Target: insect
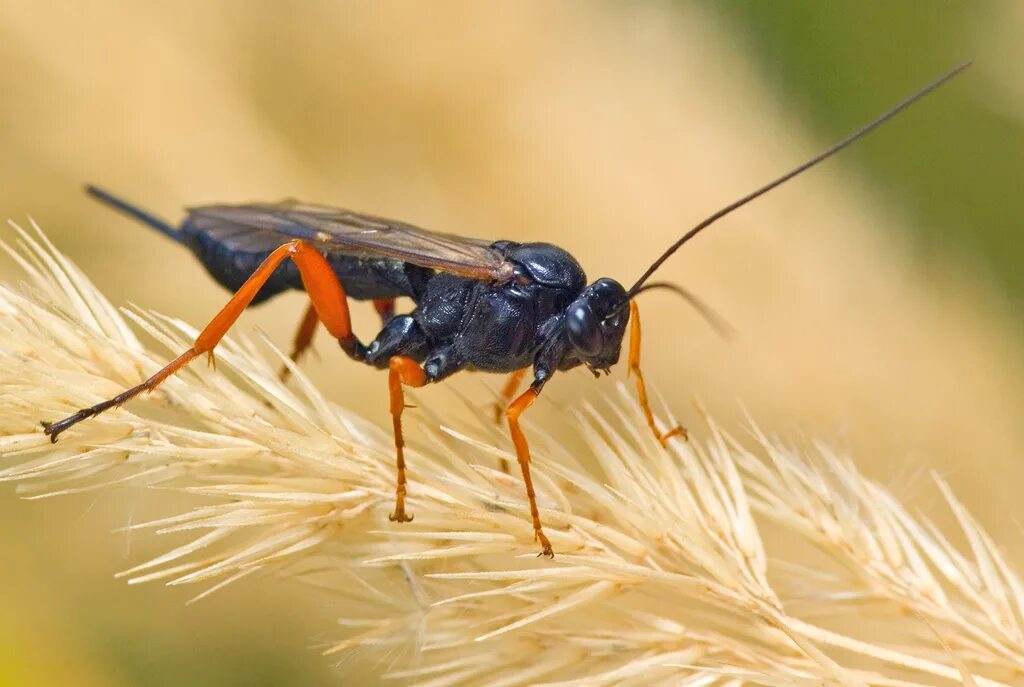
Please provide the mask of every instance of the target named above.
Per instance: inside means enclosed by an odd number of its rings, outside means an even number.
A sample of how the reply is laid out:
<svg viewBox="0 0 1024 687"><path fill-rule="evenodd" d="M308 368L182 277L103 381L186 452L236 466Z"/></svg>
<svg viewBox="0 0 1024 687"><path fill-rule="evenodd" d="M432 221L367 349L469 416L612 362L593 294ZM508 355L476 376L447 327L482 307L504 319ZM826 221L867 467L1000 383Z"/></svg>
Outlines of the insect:
<svg viewBox="0 0 1024 687"><path fill-rule="evenodd" d="M245 308L289 289L305 290L311 302L296 334L292 356L296 361L310 343L320 322L351 359L387 370L396 457L396 496L391 521L406 522L413 518L406 510L407 489L402 420L405 405L403 387L421 387L465 370L512 374L503 394L506 418L526 489L534 533L543 555L554 555L542 527L530 471L530 450L519 421L555 373L585 365L596 377L617 363L628 324L632 333L627 365L635 377L641 407L651 430L663 445L673 436L686 437L681 427L660 431L651 412L640 367L640 322L635 297L650 288L670 288L703 307L679 287L648 280L679 248L716 221L837 153L970 66L965 62L865 126L794 169L710 215L665 250L628 290L614 279L602 278L588 284L584 271L569 253L553 244L479 240L428 231L406 223L329 207L288 201L275 204L219 205L189 208L180 229L96 187L87 187L92 196L187 246L218 282L235 294L195 339L194 345L140 385L43 427L52 442L74 425L153 389L200 355L213 356L215 347ZM382 319L382 329L367 346L352 332L347 299L372 300ZM407 314L395 314L394 298L409 297L416 307ZM524 374L532 365L533 381L525 392L515 395Z"/></svg>

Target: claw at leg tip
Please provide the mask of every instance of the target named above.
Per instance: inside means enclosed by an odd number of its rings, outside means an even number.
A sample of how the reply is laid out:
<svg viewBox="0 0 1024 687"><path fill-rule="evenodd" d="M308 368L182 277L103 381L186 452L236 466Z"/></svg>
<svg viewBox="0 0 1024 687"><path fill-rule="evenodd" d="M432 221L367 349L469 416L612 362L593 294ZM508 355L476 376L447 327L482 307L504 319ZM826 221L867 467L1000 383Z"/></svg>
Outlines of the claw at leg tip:
<svg viewBox="0 0 1024 687"><path fill-rule="evenodd" d="M660 435L657 437L659 442L663 448L667 446L669 439L675 437L679 437L684 441L689 441L688 431L680 425L677 426L665 433Z"/></svg>
<svg viewBox="0 0 1024 687"><path fill-rule="evenodd" d="M540 543L542 548L541 552L536 556L539 557L543 556L550 559L554 557L553 550L549 540L547 538L540 530L535 531L534 541Z"/></svg>
<svg viewBox="0 0 1024 687"><path fill-rule="evenodd" d="M53 430L53 423L44 421L41 421L40 423L44 430L44 435L48 436L50 440L51 444L56 444L60 430Z"/></svg>

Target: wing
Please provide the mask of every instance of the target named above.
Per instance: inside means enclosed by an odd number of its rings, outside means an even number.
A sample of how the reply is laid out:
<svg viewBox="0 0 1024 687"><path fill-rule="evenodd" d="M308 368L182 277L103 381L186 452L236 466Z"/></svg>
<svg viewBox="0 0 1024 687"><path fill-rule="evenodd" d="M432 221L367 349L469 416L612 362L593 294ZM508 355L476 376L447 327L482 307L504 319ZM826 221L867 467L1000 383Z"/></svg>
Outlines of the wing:
<svg viewBox="0 0 1024 687"><path fill-rule="evenodd" d="M366 257L385 257L473 279L504 282L511 279L513 267L498 251L490 247L491 242L425 230L406 223L330 207L286 201L277 204L221 205L189 208L190 218L195 228L208 234L212 238L243 249L282 244L282 237L305 239L328 253Z"/></svg>

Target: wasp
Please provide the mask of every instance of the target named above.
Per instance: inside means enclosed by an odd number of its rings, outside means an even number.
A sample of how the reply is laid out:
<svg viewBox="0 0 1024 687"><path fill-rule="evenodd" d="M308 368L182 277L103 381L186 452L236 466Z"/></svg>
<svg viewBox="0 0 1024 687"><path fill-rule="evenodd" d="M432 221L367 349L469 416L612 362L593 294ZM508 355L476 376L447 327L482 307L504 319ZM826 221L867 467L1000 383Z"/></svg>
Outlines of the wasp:
<svg viewBox="0 0 1024 687"><path fill-rule="evenodd" d="M215 280L234 293L187 350L142 383L105 401L43 426L52 441L78 423L150 391L198 357L207 354L212 362L215 347L246 308L290 289L304 290L311 300L295 337L292 358L296 361L309 346L320 323L352 360L387 371L396 460L395 523L413 520L406 508L407 485L402 426L405 387L422 387L466 370L511 374L502 394L502 405L523 478L535 536L543 555L553 556L552 547L543 530L530 471L530 449L519 422L555 373L583 366L598 376L618 363L627 326L631 333L628 362L648 426L663 446L673 437L686 438L681 426L661 432L653 417L640 368L640 324L636 296L648 289L669 287L706 312L706 308L678 286L648 280L678 249L715 222L842 150L968 67L970 62L960 65L813 158L710 215L665 250L628 289L612 277L589 282L579 262L564 249L548 243L480 240L425 230L407 223L331 207L294 202L191 207L179 228L97 187L86 187L90 195L188 247ZM380 332L366 345L354 334L350 323L349 300L371 300L383 320ZM411 299L414 309L397 315L394 304L399 296ZM528 389L516 396L524 374L532 367L533 378Z"/></svg>

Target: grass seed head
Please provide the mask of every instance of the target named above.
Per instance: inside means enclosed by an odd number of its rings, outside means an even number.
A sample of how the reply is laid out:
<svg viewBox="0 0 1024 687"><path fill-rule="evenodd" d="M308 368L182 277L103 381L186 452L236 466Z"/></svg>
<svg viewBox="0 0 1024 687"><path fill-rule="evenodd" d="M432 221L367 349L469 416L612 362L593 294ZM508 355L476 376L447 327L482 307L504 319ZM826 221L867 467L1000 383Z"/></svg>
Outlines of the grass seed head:
<svg viewBox="0 0 1024 687"><path fill-rule="evenodd" d="M421 440L410 442L410 506L417 520L402 526L387 523L395 484L390 433L322 395L299 368L285 386L274 372L285 358L272 345L269 357L244 337L227 338L218 349L218 373L189 368L146 397L77 426L53 446L40 431L39 420L60 417L140 382L188 344L197 331L186 323L138 309L118 310L34 226L6 248L25 276L23 284L0 284L0 389L4 411L0 418L0 479L17 482L22 494L31 499L128 484L190 492L203 498L203 505L131 528L189 535L187 543L120 573L129 583L195 584L200 597L251 574L304 581L343 600L337 641L324 648L332 656L360 650L400 655L387 677L423 685L628 684L702 685L752 683L771 685L1008 684L1024 670L1024 586L996 545L939 478L937 484L959 523L960 533L943 533L827 447L797 451L755 429L752 442L740 442L710 422L704 438L658 446L626 390L596 405L584 404L575 419L563 412L536 431L535 462L541 510L558 557L550 561L536 559L528 510L519 483L494 468L497 456L512 460L509 443L487 420L451 428L423 411Z"/></svg>

